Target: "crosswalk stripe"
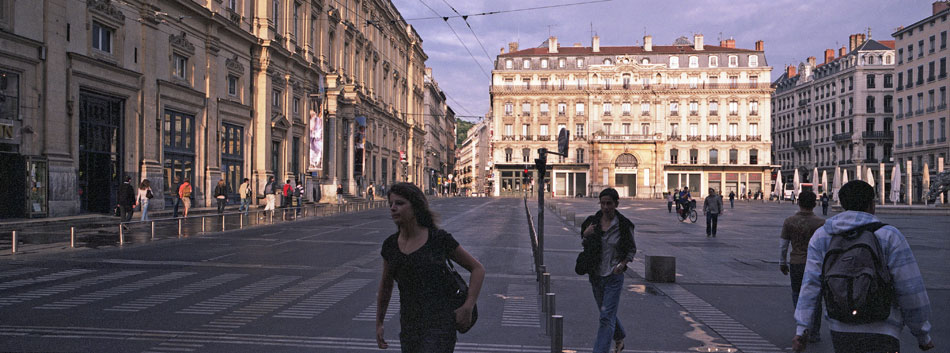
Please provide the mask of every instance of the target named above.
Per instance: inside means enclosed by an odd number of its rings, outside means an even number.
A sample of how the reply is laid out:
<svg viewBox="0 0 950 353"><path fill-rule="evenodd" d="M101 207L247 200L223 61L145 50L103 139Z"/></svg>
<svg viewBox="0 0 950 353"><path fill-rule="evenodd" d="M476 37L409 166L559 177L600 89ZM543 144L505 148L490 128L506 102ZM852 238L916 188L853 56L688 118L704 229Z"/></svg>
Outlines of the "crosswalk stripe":
<svg viewBox="0 0 950 353"><path fill-rule="evenodd" d="M291 307L282 311L274 316L276 318L311 319L315 317L324 311L358 290L371 281L370 279L348 279L330 287Z"/></svg>
<svg viewBox="0 0 950 353"><path fill-rule="evenodd" d="M174 272L165 274L131 283L120 285L115 287L94 292L67 299L57 302L43 305L35 308L40 309L61 310L83 305L139 290L189 276L195 274L194 272Z"/></svg>
<svg viewBox="0 0 950 353"><path fill-rule="evenodd" d="M203 280L172 290L163 293L151 295L147 297L134 300L126 303L120 304L104 310L111 311L137 312L143 310L194 294L212 288L222 285L229 282L246 276L246 274L223 274L211 278Z"/></svg>
<svg viewBox="0 0 950 353"><path fill-rule="evenodd" d="M12 277L31 273L41 271L46 269L42 268L22 267L24 268L18 268L0 272L0 278Z"/></svg>
<svg viewBox="0 0 950 353"><path fill-rule="evenodd" d="M507 293L504 298L504 305L501 325L504 327L540 327L540 308L537 307L537 296L535 293L535 287L531 285L515 284L508 284Z"/></svg>
<svg viewBox="0 0 950 353"><path fill-rule="evenodd" d="M0 290L22 287L28 285L54 281L66 278L94 272L96 270L79 269L78 268L45 275L38 277L23 279L0 283Z"/></svg>
<svg viewBox="0 0 950 353"><path fill-rule="evenodd" d="M38 289L27 292L0 298L0 307L7 306L19 303L41 298L64 293L84 287L95 285L111 281L144 273L146 271L121 271L108 274L63 284L55 285L51 287Z"/></svg>
<svg viewBox="0 0 950 353"><path fill-rule="evenodd" d="M390 299L387 311L384 318L384 321L388 321L398 313L400 309L400 303L399 305L400 297L398 288L394 288L393 293ZM357 316L352 319L355 321L367 321L376 322L376 317L377 305L375 301L373 303L360 312Z"/></svg>
<svg viewBox="0 0 950 353"><path fill-rule="evenodd" d="M198 314L211 315L238 305L259 296L276 289L301 277L293 276L275 275L248 285L238 289L192 305L184 309L177 311L178 314Z"/></svg>

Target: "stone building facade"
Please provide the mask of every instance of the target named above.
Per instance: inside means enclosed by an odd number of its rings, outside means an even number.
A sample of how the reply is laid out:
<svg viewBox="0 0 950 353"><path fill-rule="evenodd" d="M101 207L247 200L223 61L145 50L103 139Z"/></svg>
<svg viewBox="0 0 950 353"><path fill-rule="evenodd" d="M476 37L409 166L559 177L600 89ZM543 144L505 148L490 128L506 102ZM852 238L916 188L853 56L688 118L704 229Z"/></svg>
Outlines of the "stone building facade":
<svg viewBox="0 0 950 353"><path fill-rule="evenodd" d="M486 195L491 194L491 180L488 169L490 159L489 150L489 136L490 121L484 119L479 122L469 129L468 134L465 139L459 147L458 152L456 171L457 184L460 192L464 195Z"/></svg>
<svg viewBox="0 0 950 353"><path fill-rule="evenodd" d="M773 142L773 160L780 165L785 194L792 192L794 172L798 171L802 183L816 192L832 192L835 173L847 174L848 180L860 179L867 180L869 171L875 179L875 186L880 193L888 193L890 189L890 172L892 166L895 106L899 106L895 97L895 54L893 41L866 39L865 33L850 35L848 48L825 49L823 62L819 64L813 56L797 66L789 66L781 76L772 83L775 90L772 98ZM820 188L822 174L827 175L828 189ZM816 168L820 179L813 180Z"/></svg>
<svg viewBox="0 0 950 353"><path fill-rule="evenodd" d="M424 150L425 154L425 176L422 184L427 193L439 193L445 188L455 167L456 141L456 116L454 110L447 104L445 95L438 83L432 76L432 68L426 68L425 84L424 109L425 129L426 133Z"/></svg>
<svg viewBox="0 0 950 353"><path fill-rule="evenodd" d="M179 182L187 177L194 186L196 205L211 205L213 185L223 177L234 191L243 178L250 178L258 195L269 177L306 183L308 200L322 194L327 199L338 182L352 193L362 181L418 180L417 176L402 171L414 169L411 147L414 130L422 131L422 121L410 118L422 108L422 72L426 57L419 36L403 19L390 1L349 1L342 3L311 0L223 1L151 0L9 0L0 2L0 108L0 168L7 183L0 189L4 217L36 217L108 212L115 206L116 190L127 175L135 181L150 179L156 198L151 200L151 210L172 206ZM398 163L401 152L410 156L406 163ZM312 148L323 158L309 160Z"/></svg>
<svg viewBox="0 0 950 353"><path fill-rule="evenodd" d="M617 187L623 197L653 198L674 188L690 187L693 197L705 196L708 188L739 193L767 190L771 156L770 81L770 67L766 64L763 42L757 42L753 50L736 48L733 39L722 40L718 46L704 44L703 35L695 35L691 41L684 36L667 46L653 45L651 36L644 36L643 46L601 46L599 37L593 37L592 46L559 47L556 36L549 38L541 47L520 50L515 42L497 57L491 88L493 142L494 195L517 195L535 187L531 178L524 178L524 169L532 176L538 147L555 150L558 133L562 128L570 131L571 141L567 158L552 155L548 157L549 179L544 180L545 188L556 196L588 196L606 187Z"/></svg>
<svg viewBox="0 0 950 353"><path fill-rule="evenodd" d="M950 126L950 111L948 107L950 84L948 77L950 54L948 47L948 34L950 27L950 1L937 1L932 4L932 15L896 31L892 35L896 41L897 63L895 70L897 81L896 95L897 99L895 149L894 157L904 173L910 175L903 188L913 191L911 202L922 202L922 195L926 194L923 173L925 167L931 176L950 167L947 157L950 152L948 133Z"/></svg>

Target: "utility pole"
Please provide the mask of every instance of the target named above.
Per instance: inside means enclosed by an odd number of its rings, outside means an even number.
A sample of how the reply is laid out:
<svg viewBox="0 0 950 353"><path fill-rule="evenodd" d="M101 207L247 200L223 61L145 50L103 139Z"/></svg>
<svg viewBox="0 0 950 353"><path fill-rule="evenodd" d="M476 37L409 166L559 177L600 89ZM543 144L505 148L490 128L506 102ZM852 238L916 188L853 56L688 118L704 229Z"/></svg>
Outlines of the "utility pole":
<svg viewBox="0 0 950 353"><path fill-rule="evenodd" d="M553 154L567 158L568 154L568 148L570 132L565 129L561 129L558 138L558 152L553 152L543 147L538 149L539 158L535 159L535 163L537 171L538 203L538 223L536 228L538 239L538 249L540 264L544 264L544 182L546 170L547 154Z"/></svg>

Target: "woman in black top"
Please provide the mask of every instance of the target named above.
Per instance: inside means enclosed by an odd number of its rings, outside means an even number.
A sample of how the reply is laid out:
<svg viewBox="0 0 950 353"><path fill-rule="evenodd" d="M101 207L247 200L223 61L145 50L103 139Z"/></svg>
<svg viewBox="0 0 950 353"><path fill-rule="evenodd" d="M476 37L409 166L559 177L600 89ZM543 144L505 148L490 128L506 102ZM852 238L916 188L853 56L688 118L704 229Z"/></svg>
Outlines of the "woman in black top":
<svg viewBox="0 0 950 353"><path fill-rule="evenodd" d="M400 294L400 339L401 351L405 353L425 352L430 353L453 352L456 341L456 328L470 326L473 308L486 273L481 263L471 255L448 233L438 228L423 192L413 184L397 183L390 188L389 199L391 216L399 230L384 241L381 252L383 259L382 277L377 296L376 337L379 348L384 349L389 346L384 339L384 319L392 293L394 279L398 283ZM445 258L452 259L471 273L468 297L461 307L453 308L449 300L451 279L446 269Z"/></svg>

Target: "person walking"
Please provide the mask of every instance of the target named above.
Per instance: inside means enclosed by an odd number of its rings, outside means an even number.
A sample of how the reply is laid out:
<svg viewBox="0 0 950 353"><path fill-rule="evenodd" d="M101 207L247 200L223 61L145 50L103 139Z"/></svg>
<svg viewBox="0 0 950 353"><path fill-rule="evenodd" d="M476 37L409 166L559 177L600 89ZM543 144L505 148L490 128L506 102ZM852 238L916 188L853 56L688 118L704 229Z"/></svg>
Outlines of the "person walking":
<svg viewBox="0 0 950 353"><path fill-rule="evenodd" d="M148 208L150 199L154 197L150 186L150 181L147 179L143 179L138 188L136 195L136 207L140 207L142 215L141 216L141 221L145 221L149 220L148 215Z"/></svg>
<svg viewBox="0 0 950 353"><path fill-rule="evenodd" d="M828 193L823 193L821 197L821 204L822 208L823 216L827 216L829 204L829 198L827 194Z"/></svg>
<svg viewBox="0 0 950 353"><path fill-rule="evenodd" d="M298 215L302 213L303 200L302 197L304 193L304 188L302 183L298 180L296 183L295 192L294 190L294 195L296 198L296 204L298 208L296 212Z"/></svg>
<svg viewBox="0 0 950 353"><path fill-rule="evenodd" d="M188 178L184 178L183 181L178 190L178 195L182 202L184 208L183 217L187 218L191 205L191 201L192 187Z"/></svg>
<svg viewBox="0 0 950 353"><path fill-rule="evenodd" d="M900 351L900 337L903 327L907 326L911 334L916 338L919 349L925 351L936 347L930 335L930 301L916 260L905 236L895 226L885 225L875 216L874 188L864 181L855 180L847 183L840 189L838 196L845 211L830 218L816 231L809 242L804 277L795 314L797 324L796 333L792 340L793 351L800 352L805 349L809 332L819 300L824 298L835 353L895 352ZM858 310L851 311L850 304L835 300L844 291L850 294L850 286L830 285L830 280L839 277L823 276L823 271L848 269L854 267L863 270L874 268L875 276L871 280L879 290L871 289L854 293L870 305L890 302L889 309L875 309L861 307L862 320L852 320L852 315L858 315ZM872 244L868 246L857 245L864 251L845 250L849 257L825 263L829 250L840 251L843 243ZM852 284L856 286L861 283L856 280ZM863 266L865 261L871 265Z"/></svg>
<svg viewBox="0 0 950 353"><path fill-rule="evenodd" d="M367 188L366 195L367 193L367 199L370 201L374 201L375 199L375 189L373 183L370 183L368 187Z"/></svg>
<svg viewBox="0 0 950 353"><path fill-rule="evenodd" d="M703 207L704 213L706 216L706 237L716 237L718 222L718 218L723 209L722 198L713 188L709 188L709 195L704 200Z"/></svg>
<svg viewBox="0 0 950 353"><path fill-rule="evenodd" d="M672 208L674 200L674 196L675 192L673 191L672 191L667 195L667 199L668 213L672 213Z"/></svg>
<svg viewBox="0 0 950 353"><path fill-rule="evenodd" d="M229 190L224 179L222 179L217 182L217 185L214 190L214 196L216 200L217 206L217 211L218 215L223 214L227 201L227 195Z"/></svg>
<svg viewBox="0 0 950 353"><path fill-rule="evenodd" d="M636 250L634 235L634 224L617 211L619 200L619 193L613 188L606 188L599 193L600 210L582 223L582 237L600 245L600 255L596 265L588 274L594 298L599 310L599 324L593 349L593 353L607 353L612 346L614 352L622 352L626 333L617 315L620 295L623 290L624 273L629 262L633 260Z"/></svg>
<svg viewBox="0 0 950 353"><path fill-rule="evenodd" d="M293 186L290 181L288 178L282 188L282 192L281 207L284 208L291 207L292 202Z"/></svg>
<svg viewBox="0 0 950 353"><path fill-rule="evenodd" d="M790 276L793 306L797 308L802 281L805 270L808 247L809 242L816 230L825 224L825 220L814 214L813 209L816 205L815 194L810 191L802 191L799 202L799 212L785 219L780 235L781 241L780 271L785 275ZM821 305L819 301L809 330L810 334L806 339L810 342L820 342L821 317L820 315ZM789 245L791 245L791 252L789 255Z"/></svg>
<svg viewBox="0 0 950 353"><path fill-rule="evenodd" d="M244 178L241 185L239 187L239 194L241 198L241 205L239 211L247 215L251 201L252 193L251 187L248 178Z"/></svg>
<svg viewBox="0 0 950 353"><path fill-rule="evenodd" d="M178 218L179 214L179 208L182 204L182 201L177 192L176 192L174 196L175 196L175 202L174 206L173 215L174 218ZM175 183L172 189L170 190L177 190L181 185L180 179L176 176L174 183Z"/></svg>
<svg viewBox="0 0 950 353"><path fill-rule="evenodd" d="M337 204L341 204L344 202L343 193L343 188L342 184L338 184L338 187L336 191L337 200Z"/></svg>
<svg viewBox="0 0 950 353"><path fill-rule="evenodd" d="M735 192L734 191L730 191L729 196L730 204L730 208L733 209L734 207Z"/></svg>
<svg viewBox="0 0 950 353"><path fill-rule="evenodd" d="M423 192L412 183L398 183L393 185L389 195L390 215L399 230L387 238L382 245L383 266L377 297L376 328L376 343L381 350L389 347L384 337L384 323L395 280L400 294L400 331L399 338L402 353L424 352L431 353L453 352L457 338L455 330L467 331L472 324L472 314L485 277L485 270L482 264L461 246L451 234L439 228ZM456 262L471 273L467 296L463 304L455 309L448 290L454 281L446 267L446 259Z"/></svg>
<svg viewBox="0 0 950 353"><path fill-rule="evenodd" d="M276 204L276 191L275 178L272 176L270 176L267 183L265 185L264 191L266 202L265 211L274 211Z"/></svg>
<svg viewBox="0 0 950 353"><path fill-rule="evenodd" d="M123 184L119 188L117 198L117 205L120 209L120 222L126 222L130 221L134 211L135 199L136 195L134 187L131 184L131 177L127 176Z"/></svg>

